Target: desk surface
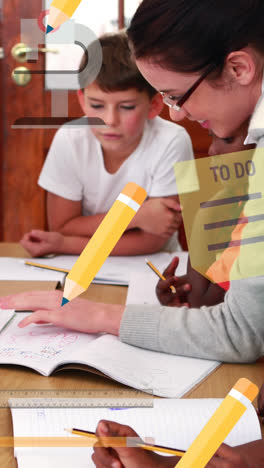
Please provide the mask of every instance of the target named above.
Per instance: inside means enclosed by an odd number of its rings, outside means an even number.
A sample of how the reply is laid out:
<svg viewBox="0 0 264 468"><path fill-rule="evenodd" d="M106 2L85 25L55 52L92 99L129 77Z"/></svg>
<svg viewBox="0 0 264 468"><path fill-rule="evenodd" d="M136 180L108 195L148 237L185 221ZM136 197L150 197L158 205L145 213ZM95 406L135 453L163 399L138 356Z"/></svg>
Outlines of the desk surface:
<svg viewBox="0 0 264 468"><path fill-rule="evenodd" d="M0 366L0 390L13 389L17 389L21 390L28 389L43 389L52 390L65 389L69 390L84 389L125 389L124 385L90 373L76 370L72 371L61 371L57 374L48 378L40 375L35 372L28 369L17 366ZM264 362L258 362L250 365L230 364L223 364L201 383L185 395L186 398L224 398L239 377L247 377L259 386L264 382ZM97 285L92 284L82 297L99 302L118 303L125 304L127 288L119 286ZM56 282L22 282L0 281L0 296L23 291L36 289L51 290L56 287ZM12 425L10 411L7 409L0 409L0 436L12 436ZM17 244L0 244L0 256L5 256L24 257L28 256L22 247ZM17 466L13 455L13 449L0 449L0 466L14 468ZM264 427L261 434L264 436Z"/></svg>

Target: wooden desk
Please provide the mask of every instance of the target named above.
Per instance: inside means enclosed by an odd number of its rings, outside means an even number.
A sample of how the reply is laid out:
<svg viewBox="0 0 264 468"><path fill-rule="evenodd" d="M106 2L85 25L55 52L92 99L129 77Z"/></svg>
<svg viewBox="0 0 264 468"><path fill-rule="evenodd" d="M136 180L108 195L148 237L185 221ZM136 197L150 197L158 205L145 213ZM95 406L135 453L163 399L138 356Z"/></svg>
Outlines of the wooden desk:
<svg viewBox="0 0 264 468"><path fill-rule="evenodd" d="M62 371L55 375L48 378L42 376L31 370L17 366L0 366L0 390L9 389L45 389L49 390L66 389L70 390L81 389L125 389L125 386L102 377L85 372L79 371ZM259 386L264 382L264 362L247 365L233 364L224 364L184 397L189 398L224 398L239 377L247 377ZM82 297L99 302L118 303L125 304L127 287L94 285L92 284ZM53 290L57 285L53 282L22 282L0 281L0 296L11 293L25 290L42 289ZM0 409L0 436L12 436L12 425L10 411L7 409ZM0 256L26 257L27 256L23 248L16 244L0 244ZM13 454L13 448L8 449L0 449L0 467L16 468L16 463ZM262 433L264 437L264 429Z"/></svg>

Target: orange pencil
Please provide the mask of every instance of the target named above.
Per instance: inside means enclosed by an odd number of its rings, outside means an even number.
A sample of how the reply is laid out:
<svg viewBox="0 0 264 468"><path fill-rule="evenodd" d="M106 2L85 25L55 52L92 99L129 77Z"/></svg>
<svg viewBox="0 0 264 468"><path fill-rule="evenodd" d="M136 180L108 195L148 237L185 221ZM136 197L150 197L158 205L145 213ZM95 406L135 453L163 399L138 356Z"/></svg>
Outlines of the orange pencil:
<svg viewBox="0 0 264 468"><path fill-rule="evenodd" d="M133 446L146 450L151 451L156 451L169 454L176 455L180 457L184 455L185 451L163 446L159 445L154 445L138 441L139 437L135 437L135 445L133 442L133 438L131 437L125 438L127 437L113 437L106 437L100 438L103 440L109 442L109 446L116 447L127 447L129 442ZM81 429L73 428L71 429L65 429L65 431L69 432L76 435L85 436L89 437L93 439L101 440L98 438L94 432L87 431Z"/></svg>
<svg viewBox="0 0 264 468"><path fill-rule="evenodd" d="M42 264L37 263L29 261L25 261L25 264L31 266L37 267L39 268L51 270L65 273L69 273L70 270L64 269L61 268L48 265Z"/></svg>
<svg viewBox="0 0 264 468"><path fill-rule="evenodd" d="M161 274L157 268L147 259L145 259L146 263L149 267L160 279L165 280L166 280L166 279L163 274ZM172 285L170 285L171 292L172 291L175 295L176 291L176 288Z"/></svg>

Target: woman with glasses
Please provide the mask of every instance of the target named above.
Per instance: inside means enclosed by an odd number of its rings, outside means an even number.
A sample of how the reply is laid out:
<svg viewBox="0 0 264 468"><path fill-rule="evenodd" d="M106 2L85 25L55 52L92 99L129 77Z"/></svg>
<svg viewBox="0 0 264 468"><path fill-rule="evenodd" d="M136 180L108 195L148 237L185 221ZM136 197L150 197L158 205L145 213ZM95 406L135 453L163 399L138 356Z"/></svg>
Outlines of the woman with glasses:
<svg viewBox="0 0 264 468"><path fill-rule="evenodd" d="M252 116L248 131L247 143L255 143L259 149L264 147L264 0L161 0L143 0L131 23L129 34L138 67L147 80L162 94L164 102L169 106L172 120L179 121L186 117L199 123L220 138L229 138ZM157 328L150 340L136 336L137 322L133 309L127 312L121 326L127 342L141 346L184 354L187 346L193 350L196 345L203 356L202 349L212 356L227 354L238 345L237 352L241 357L244 348L244 359L254 360L259 355L252 353L252 342L257 340L259 352L263 354L264 322L264 277L264 256L257 257L256 253L261 251L256 248L251 262L259 262L259 267L253 266L251 278L244 274L243 253L237 263L241 271L241 280L232 282L224 303L217 306L193 311L197 319L193 319L191 310L173 309L175 321L168 320L167 312L161 308ZM149 467L173 467L178 460L143 454L141 450L120 449L116 452L96 448L94 458L97 468L107 466L133 468L140 466ZM264 466L263 440L234 449L223 445L207 466L211 468L247 468ZM135 435L131 429L102 421L98 427L98 435ZM255 243L264 241L263 215L260 226L248 229L247 234L260 237ZM170 333L177 344L168 350L162 337L169 337ZM156 319L146 313L140 322L141 331L145 320L152 324ZM187 336L193 337L193 347ZM179 334L187 333L182 341ZM249 194L253 187L249 185ZM130 322L134 315L134 324ZM185 329L184 322L189 324Z"/></svg>
<svg viewBox="0 0 264 468"><path fill-rule="evenodd" d="M248 194L260 198L259 202L249 199L243 209L245 223L239 256L232 265L235 281L231 281L230 288L223 302L215 306L196 309L181 308L170 310L165 307L152 307L151 310L136 306L128 306L123 314L120 329L121 339L131 344L165 352L232 362L251 362L264 354L264 264L263 251L264 230L263 226L264 212L261 193L264 153L264 123L264 0L165 0L143 0L132 20L128 33L137 65L143 75L163 96L165 103L169 105L172 120L179 121L185 118L198 121L203 127L213 131L218 138L230 138L244 122L251 118L245 143L254 143L258 146L254 156L258 173L257 187L253 187L249 176Z"/></svg>

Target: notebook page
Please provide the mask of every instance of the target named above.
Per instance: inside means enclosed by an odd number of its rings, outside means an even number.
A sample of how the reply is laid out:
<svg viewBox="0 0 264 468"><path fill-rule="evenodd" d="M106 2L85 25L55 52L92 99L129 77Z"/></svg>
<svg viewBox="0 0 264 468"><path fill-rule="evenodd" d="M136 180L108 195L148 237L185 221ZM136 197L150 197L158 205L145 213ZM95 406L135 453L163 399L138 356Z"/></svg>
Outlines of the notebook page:
<svg viewBox="0 0 264 468"><path fill-rule="evenodd" d="M17 313L15 317L10 324L0 335L0 364L14 364L27 366L32 368L44 375L47 375L57 366L71 361L72 353L77 349L82 356L82 350L86 348L89 343L96 339L98 335L90 335L73 331L48 324L42 325L31 325L22 329L17 326L20 321L29 314L26 313Z"/></svg>
<svg viewBox="0 0 264 468"><path fill-rule="evenodd" d="M138 273L132 272L130 278L130 280L127 293L126 304L159 304L159 301L156 295L155 291L158 280L157 276L154 273L151 275L144 273Z"/></svg>
<svg viewBox="0 0 264 468"><path fill-rule="evenodd" d="M19 313L5 330L0 334L0 364L14 364L27 366L34 369L44 375L49 375L56 367L70 362L92 366L114 379L129 386L152 392L156 395L167 397L180 397L192 388L220 364L219 362L164 354L131 346L120 341L117 337L110 335L90 335L54 326L50 324L37 325L33 324L21 330L17 325L21 319L29 314Z"/></svg>
<svg viewBox="0 0 264 468"><path fill-rule="evenodd" d="M25 265L24 261L30 259L25 259L4 257L0 257L0 280L28 281L53 281L62 282L65 275L64 273L54 271L50 271L30 266Z"/></svg>
<svg viewBox="0 0 264 468"><path fill-rule="evenodd" d="M160 279L154 273L150 271L148 266L146 265L147 271L141 272L133 272L131 273L126 302L126 304L159 304L159 302L155 291L157 283ZM162 265L160 269L162 272L174 256L179 256L179 264L176 270L175 274L179 276L186 274L187 268L188 256L188 252L176 252L172 254L171 253L171 257L166 264ZM152 273L150 276L149 272Z"/></svg>
<svg viewBox="0 0 264 468"><path fill-rule="evenodd" d="M150 390L154 395L173 398L177 398L183 395L219 365L219 362L185 357L166 354L135 347L121 342L117 337L110 335L103 335L89 345L89 349L83 350L80 361L80 354L78 350L72 353L71 357L71 361L75 360L80 363L92 365L97 369L116 380L132 387L140 389L144 391Z"/></svg>
<svg viewBox="0 0 264 468"><path fill-rule="evenodd" d="M188 448L219 405L222 400L218 399L187 399L183 400L167 399L160 400L154 399L153 408L137 408L123 409L118 411L107 408L49 408L29 409L25 408L11 409L13 422L14 436L54 436L79 437L65 432L64 428L76 427L94 432L100 419L106 419L129 425L134 428L141 438L152 437L155 444L164 445L184 450ZM257 415L252 405L245 413L225 440L231 446L242 444L262 438ZM47 450L50 457L62 455L72 456L76 454L80 460L93 452L91 448L51 448L47 449L35 448L25 448L17 447L14 452L18 456L25 454L34 454L43 455L45 450L47 456Z"/></svg>

